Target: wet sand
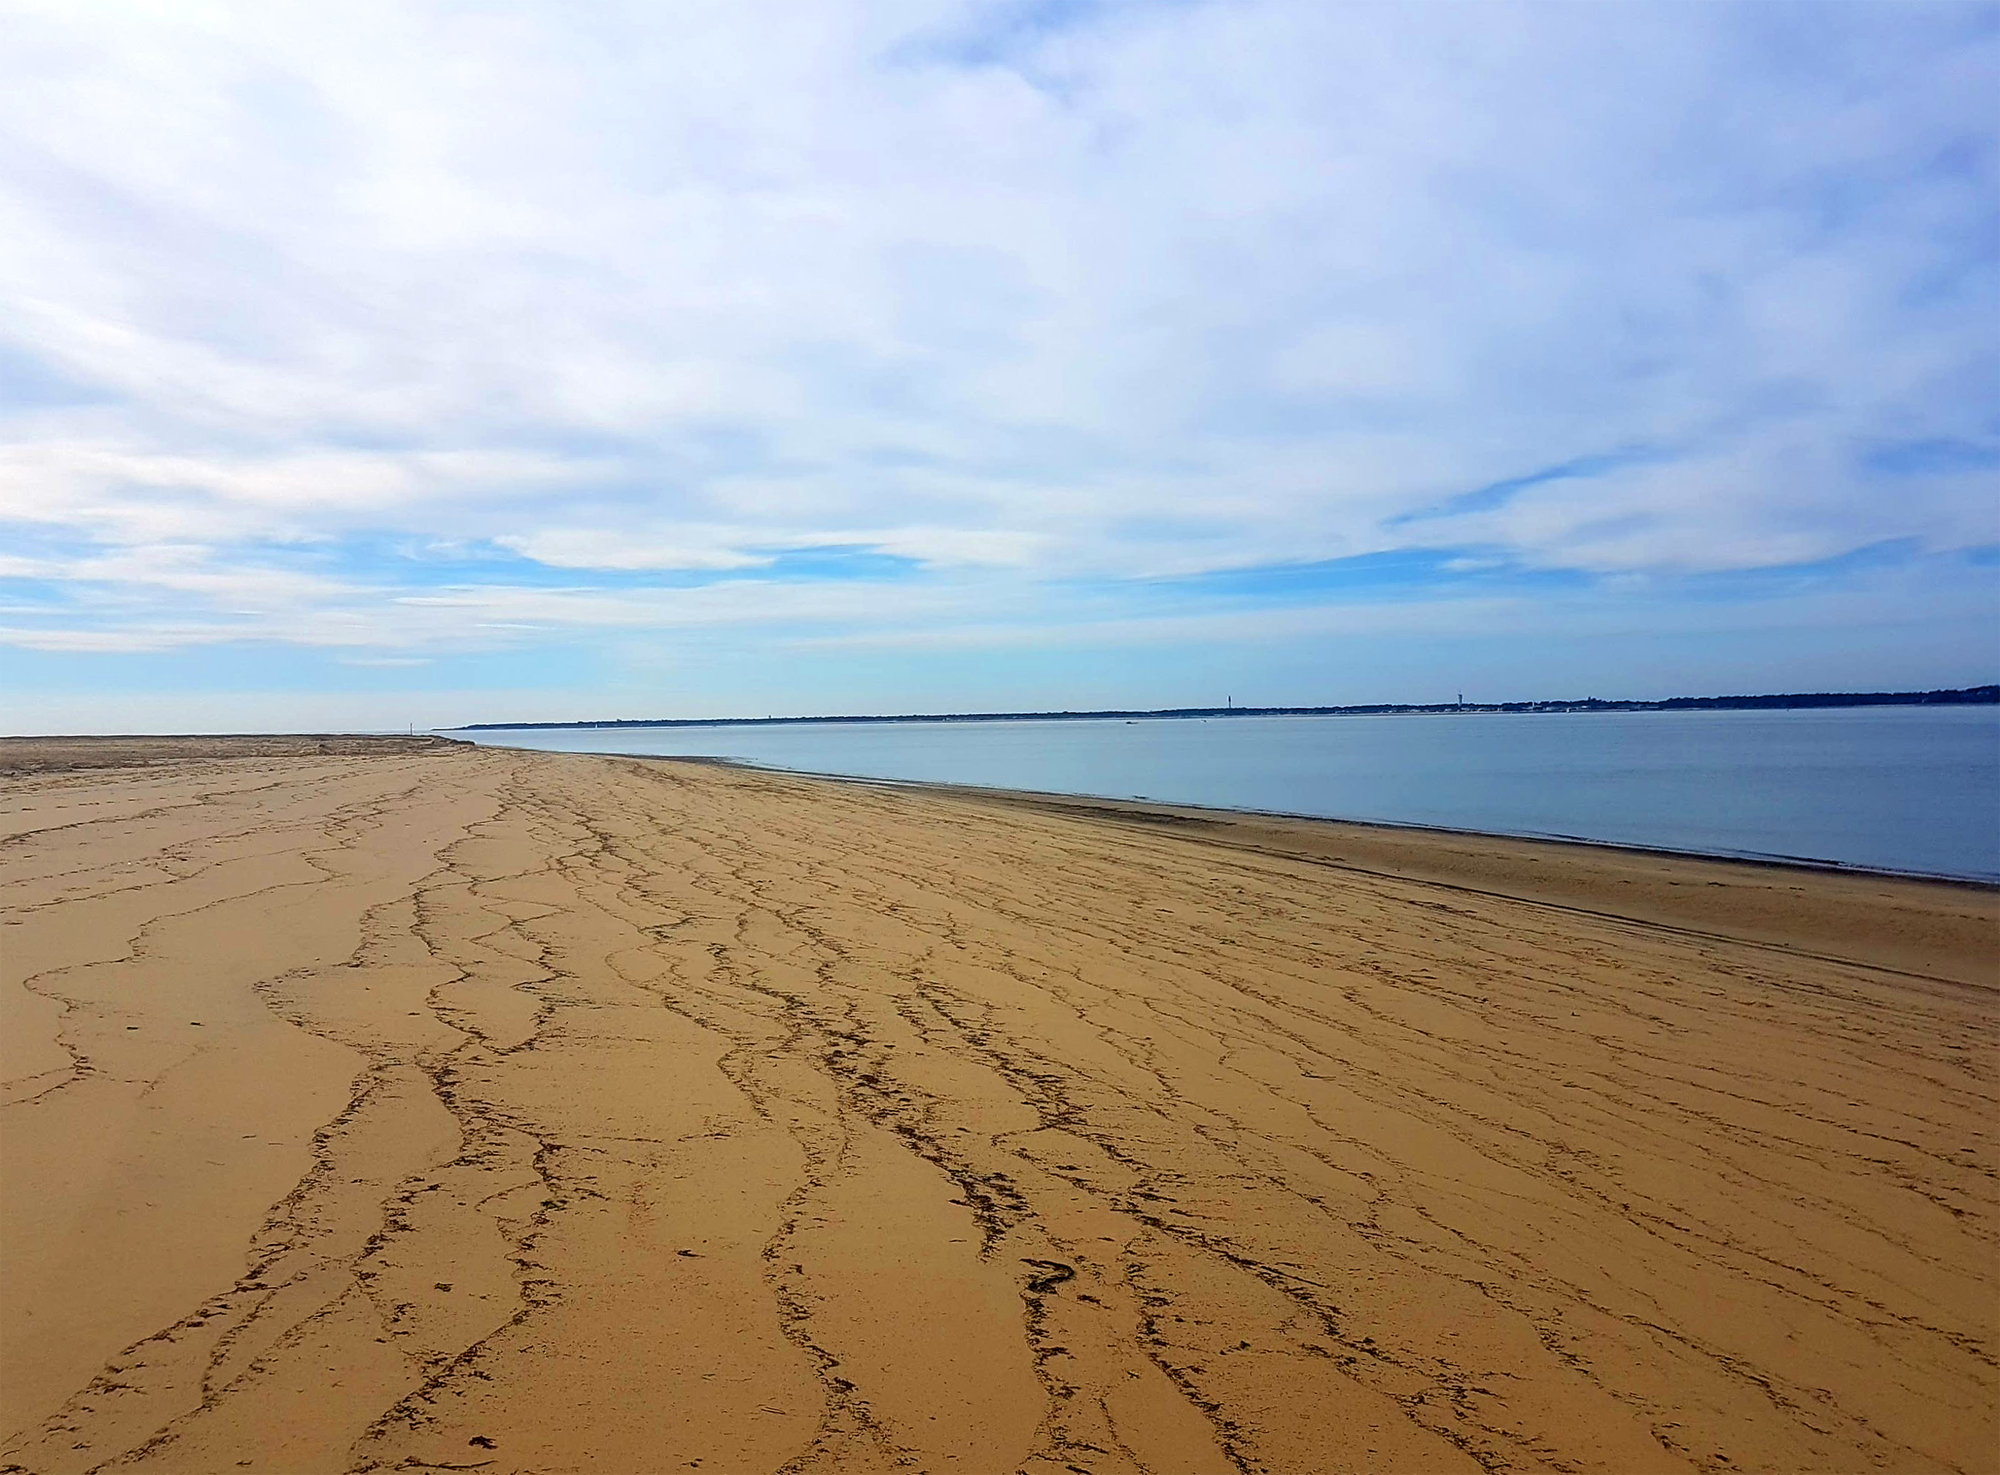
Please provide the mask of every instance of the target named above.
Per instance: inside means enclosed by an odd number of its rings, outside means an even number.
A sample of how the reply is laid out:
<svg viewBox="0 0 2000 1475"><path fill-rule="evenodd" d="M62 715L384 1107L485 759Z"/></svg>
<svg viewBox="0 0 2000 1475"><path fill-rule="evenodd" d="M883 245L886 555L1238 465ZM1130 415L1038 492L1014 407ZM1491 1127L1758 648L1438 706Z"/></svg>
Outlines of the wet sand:
<svg viewBox="0 0 2000 1475"><path fill-rule="evenodd" d="M679 1471L1993 1470L2000 1467L2000 910L1993 890L1427 833L779 777L698 764L315 739L0 748L0 1470Z"/></svg>

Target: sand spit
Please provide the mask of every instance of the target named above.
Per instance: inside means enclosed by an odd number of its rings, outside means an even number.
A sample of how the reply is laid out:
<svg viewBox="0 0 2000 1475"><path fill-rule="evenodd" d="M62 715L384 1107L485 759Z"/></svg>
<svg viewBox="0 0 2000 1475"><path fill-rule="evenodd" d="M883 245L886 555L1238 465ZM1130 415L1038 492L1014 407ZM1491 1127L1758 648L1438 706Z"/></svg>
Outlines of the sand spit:
<svg viewBox="0 0 2000 1475"><path fill-rule="evenodd" d="M1992 1470L2000 1467L2000 918L1992 891L1525 846L837 784L694 765L388 743L339 751L206 749L78 770L50 748L0 781L0 1469L11 1471L1179 1471Z"/></svg>
<svg viewBox="0 0 2000 1475"><path fill-rule="evenodd" d="M46 738L0 737L0 775L66 772L100 768L153 767L205 760L316 756L381 756L428 753L458 745L454 740L425 735L393 736L309 735L210 735L118 736Z"/></svg>

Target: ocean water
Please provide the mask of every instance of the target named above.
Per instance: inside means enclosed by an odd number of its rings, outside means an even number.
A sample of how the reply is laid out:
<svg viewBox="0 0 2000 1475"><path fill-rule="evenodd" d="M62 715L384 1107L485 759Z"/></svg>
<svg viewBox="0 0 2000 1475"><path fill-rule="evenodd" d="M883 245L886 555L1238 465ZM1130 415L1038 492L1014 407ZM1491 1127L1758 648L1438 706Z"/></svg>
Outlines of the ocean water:
<svg viewBox="0 0 2000 1475"><path fill-rule="evenodd" d="M1866 868L2000 881L2000 709L1991 706L1767 711L1269 717L521 730L459 734L487 744L572 751L714 757L807 772L1126 798L1521 835L1571 838L1713 854L1806 860Z"/></svg>

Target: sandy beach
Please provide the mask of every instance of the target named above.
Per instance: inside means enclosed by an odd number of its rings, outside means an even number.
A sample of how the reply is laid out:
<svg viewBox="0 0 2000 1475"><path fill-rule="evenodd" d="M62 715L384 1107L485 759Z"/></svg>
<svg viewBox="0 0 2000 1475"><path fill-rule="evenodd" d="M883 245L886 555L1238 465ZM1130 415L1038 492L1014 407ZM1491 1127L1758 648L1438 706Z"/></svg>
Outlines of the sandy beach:
<svg viewBox="0 0 2000 1475"><path fill-rule="evenodd" d="M298 739L0 742L0 1470L654 1472L1994 1471L2000 1464L2000 899L1991 889L1557 845L1102 803L817 781L690 763L483 750L426 740Z"/></svg>

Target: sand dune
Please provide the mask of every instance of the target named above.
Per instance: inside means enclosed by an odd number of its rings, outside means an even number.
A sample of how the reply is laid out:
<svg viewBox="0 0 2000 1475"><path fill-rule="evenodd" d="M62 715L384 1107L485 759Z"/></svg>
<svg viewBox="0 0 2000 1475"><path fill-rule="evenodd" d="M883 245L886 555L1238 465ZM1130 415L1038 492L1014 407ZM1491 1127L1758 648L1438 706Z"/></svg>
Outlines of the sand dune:
<svg viewBox="0 0 2000 1475"><path fill-rule="evenodd" d="M15 746L0 801L0 1468L12 1471L1274 1471L1992 1470L2000 1467L2000 1174L1993 892L1542 846L819 782L677 763L310 741L105 754Z"/></svg>

